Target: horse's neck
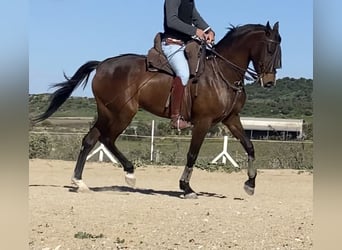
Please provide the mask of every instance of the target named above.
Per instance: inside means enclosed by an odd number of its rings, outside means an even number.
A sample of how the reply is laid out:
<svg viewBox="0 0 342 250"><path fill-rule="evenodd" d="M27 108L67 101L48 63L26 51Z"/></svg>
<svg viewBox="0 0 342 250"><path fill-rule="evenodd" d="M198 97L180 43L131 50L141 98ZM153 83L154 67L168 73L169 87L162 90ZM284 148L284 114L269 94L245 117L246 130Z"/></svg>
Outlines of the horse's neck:
<svg viewBox="0 0 342 250"><path fill-rule="evenodd" d="M217 65L221 71L224 77L229 81L233 82L238 81L243 79L244 74L247 69L249 62L248 53L238 52L239 50L233 46L229 47L231 48L219 48L221 47L215 48L215 49L218 54L224 58L224 59L219 58L215 59L217 60Z"/></svg>

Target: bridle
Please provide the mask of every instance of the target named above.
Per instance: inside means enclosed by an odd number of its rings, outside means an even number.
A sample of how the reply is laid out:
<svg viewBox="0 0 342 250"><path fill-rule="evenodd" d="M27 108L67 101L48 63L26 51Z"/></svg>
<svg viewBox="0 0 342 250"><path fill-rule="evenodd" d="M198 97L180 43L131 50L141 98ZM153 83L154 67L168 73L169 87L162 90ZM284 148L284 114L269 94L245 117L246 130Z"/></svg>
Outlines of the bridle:
<svg viewBox="0 0 342 250"><path fill-rule="evenodd" d="M269 43L270 44L275 44L276 47L269 61L267 62L266 67L261 67L259 64L259 67L265 69L269 70L270 71L263 70L259 73L254 69L247 67L247 69L245 69L237 65L224 57L218 53L215 49L213 45L205 44L207 50L208 50L217 57L232 67L242 75L244 79L252 81L258 81L261 77L262 79L263 75L273 71L272 70L274 69L281 68L281 51L280 42L273 39L267 38L265 40L259 41L263 43L267 43L265 46L265 50L262 62L268 52ZM201 41L201 43L206 43L203 41ZM247 73L248 75L245 74Z"/></svg>
<svg viewBox="0 0 342 250"><path fill-rule="evenodd" d="M262 43L267 43L265 47L263 56L262 61L265 61L265 58L268 53L270 53L269 50L269 45L274 44L275 46L275 50L274 50L270 59L265 65L265 68L260 66L264 66L264 65L258 66L263 69L262 70L261 74L272 73L274 69L282 68L281 67L281 51L280 42L273 39L267 38L263 41L259 41Z"/></svg>

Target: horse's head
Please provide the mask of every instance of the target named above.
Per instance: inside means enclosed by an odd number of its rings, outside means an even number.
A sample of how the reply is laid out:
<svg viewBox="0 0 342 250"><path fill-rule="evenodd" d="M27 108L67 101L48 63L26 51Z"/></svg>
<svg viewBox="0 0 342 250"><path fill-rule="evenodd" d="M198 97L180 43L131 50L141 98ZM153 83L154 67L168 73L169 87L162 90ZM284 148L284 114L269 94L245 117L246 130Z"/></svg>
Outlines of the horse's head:
<svg viewBox="0 0 342 250"><path fill-rule="evenodd" d="M277 21L274 25L272 29L268 21L264 30L256 32L254 36L254 46L251 47L250 57L253 64L254 68L258 75L258 80L262 87L271 87L275 85L276 81L276 70L281 67L281 46L280 48L281 38L279 32L279 24Z"/></svg>

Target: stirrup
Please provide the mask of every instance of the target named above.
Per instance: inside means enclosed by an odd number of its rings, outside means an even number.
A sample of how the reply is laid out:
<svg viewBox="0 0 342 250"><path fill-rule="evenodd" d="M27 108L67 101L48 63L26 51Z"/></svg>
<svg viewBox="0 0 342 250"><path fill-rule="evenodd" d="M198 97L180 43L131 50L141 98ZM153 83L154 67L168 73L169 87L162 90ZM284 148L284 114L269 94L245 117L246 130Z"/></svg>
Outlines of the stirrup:
<svg viewBox="0 0 342 250"><path fill-rule="evenodd" d="M171 128L173 129L177 129L179 131L183 129L189 128L192 127L191 123L184 120L185 119L181 116L176 117L178 118L172 118L171 123Z"/></svg>

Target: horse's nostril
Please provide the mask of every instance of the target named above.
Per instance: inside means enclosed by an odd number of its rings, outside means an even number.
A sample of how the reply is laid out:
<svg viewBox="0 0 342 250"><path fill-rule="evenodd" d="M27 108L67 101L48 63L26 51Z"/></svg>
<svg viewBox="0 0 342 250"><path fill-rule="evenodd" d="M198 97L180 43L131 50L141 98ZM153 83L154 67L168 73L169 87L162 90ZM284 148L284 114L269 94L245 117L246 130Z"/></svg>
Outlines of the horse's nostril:
<svg viewBox="0 0 342 250"><path fill-rule="evenodd" d="M269 88L273 86L274 85L272 81L267 82L264 86L264 87Z"/></svg>

